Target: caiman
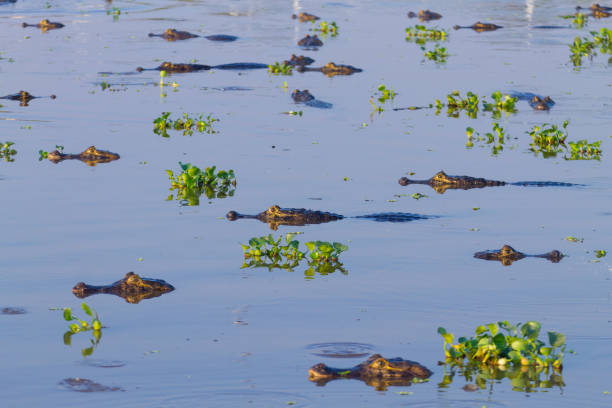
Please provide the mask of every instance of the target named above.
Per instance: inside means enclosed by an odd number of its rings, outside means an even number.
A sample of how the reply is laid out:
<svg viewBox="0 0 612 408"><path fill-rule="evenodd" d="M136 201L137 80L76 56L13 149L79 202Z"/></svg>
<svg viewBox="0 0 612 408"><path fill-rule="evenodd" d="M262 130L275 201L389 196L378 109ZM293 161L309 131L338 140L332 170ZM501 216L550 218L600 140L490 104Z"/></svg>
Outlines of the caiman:
<svg viewBox="0 0 612 408"><path fill-rule="evenodd" d="M591 11L591 15L595 18L606 18L611 16L612 14L612 7L602 6L596 3L595 3L590 6L591 7L585 8L578 6L577 5L576 10L587 10Z"/></svg>
<svg viewBox="0 0 612 408"><path fill-rule="evenodd" d="M314 59L311 58L303 55L297 56L294 54L292 54L290 59L288 60L283 61L284 66L285 65L298 66L306 66L311 64L314 63Z"/></svg>
<svg viewBox="0 0 612 408"><path fill-rule="evenodd" d="M543 181L529 181L509 182L466 176L455 176L447 175L444 171L440 171L428 180L413 180L403 177L398 180L400 185L405 186L412 184L423 184L428 185L433 188L436 192L442 194L448 189L461 189L466 190L476 188L480 188L496 186L513 185L519 186L554 187L566 187L577 186L577 184L561 182Z"/></svg>
<svg viewBox="0 0 612 408"><path fill-rule="evenodd" d="M408 13L408 18L413 18L418 17L421 22L435 20L441 19L442 15L438 13L430 11L431 10L421 10L417 13L413 12L412 11Z"/></svg>
<svg viewBox="0 0 612 408"><path fill-rule="evenodd" d="M269 64L251 63L232 63L213 66L198 64L187 64L181 63L175 64L171 62L163 62L161 65L155 68L147 68L139 67L135 70L139 72L156 70L159 71L165 71L169 73L181 73L194 72L214 69L227 70L236 70L259 69L267 69Z"/></svg>
<svg viewBox="0 0 612 408"><path fill-rule="evenodd" d="M308 106L317 108L328 109L334 106L330 103L318 100L307 90L301 91L297 89L293 91L291 96L295 103L302 103Z"/></svg>
<svg viewBox="0 0 612 408"><path fill-rule="evenodd" d="M80 282L72 288L72 293L79 298L85 298L92 295L99 294L112 294L124 298L128 303L137 304L142 300L161 296L163 294L173 291L174 287L163 280L159 279L142 278L133 272L128 272L124 278L109 285L100 286L90 285Z"/></svg>
<svg viewBox="0 0 612 408"><path fill-rule="evenodd" d="M42 19L40 23L34 24L29 24L24 22L22 23L22 27L36 27L40 29L44 32L49 31L47 30L58 29L64 27L64 24L57 22L52 22L46 19Z"/></svg>
<svg viewBox="0 0 612 408"><path fill-rule="evenodd" d="M194 38L199 38L199 35L190 33L186 31L179 31L175 29L168 28L166 31L161 34L157 34L151 33L148 34L149 37L160 37L165 39L168 41L173 41L184 40ZM218 35L214 35L202 36L211 41L228 42L237 41L238 37L230 35L216 34Z"/></svg>
<svg viewBox="0 0 612 408"><path fill-rule="evenodd" d="M297 19L301 22L312 22L314 23L315 21L321 19L317 16L304 12L300 12L299 15L294 14L292 15L292 19Z"/></svg>
<svg viewBox="0 0 612 408"><path fill-rule="evenodd" d="M462 29L471 29L478 32L489 31L493 31L504 27L500 26L491 23L487 23L477 22L470 26L462 26L456 25L453 27L455 30Z"/></svg>
<svg viewBox="0 0 612 408"><path fill-rule="evenodd" d="M120 158L119 154L102 150L98 150L95 146L91 146L84 151L78 154L69 154L63 153L57 150L48 153L47 157L51 162L57 163L66 160L79 160L90 166L94 166L101 163L107 163L116 160Z"/></svg>
<svg viewBox="0 0 612 408"><path fill-rule="evenodd" d="M432 218L436 218L433 216L421 215L417 214L393 212L383 213L379 213L352 217L348 217L338 214L307 209L289 208L281 208L277 205L273 205L267 210L255 215L246 215L233 211L227 213L226 218L231 221L239 219L257 219L262 222L267 223L272 230L276 230L279 225L298 226L303 226L309 224L320 224L347 218L368 219L380 222L407 222L411 221Z"/></svg>
<svg viewBox="0 0 612 408"><path fill-rule="evenodd" d="M510 96L519 100L524 100L528 102L531 107L535 110L548 110L556 104L549 96L544 97L528 92L515 92L510 94Z"/></svg>
<svg viewBox="0 0 612 408"><path fill-rule="evenodd" d="M333 77L337 75L350 75L358 72L362 72L363 70L350 65L345 65L337 64L330 62L322 67L312 67L298 66L297 69L298 72L309 72L311 71L316 72L320 72L329 77Z"/></svg>
<svg viewBox="0 0 612 408"><path fill-rule="evenodd" d="M29 92L23 90L19 92L14 94L10 94L5 96L0 97L0 99L5 99L9 100L20 101L20 106L28 106L29 102L33 99L40 98L45 98L43 97L39 97L31 95ZM56 99L56 96L52 94L48 97L51 99Z"/></svg>
<svg viewBox="0 0 612 408"><path fill-rule="evenodd" d="M308 35L305 36L305 37L298 41L298 46L310 48L314 48L318 47L323 46L323 42L319 39L317 35L316 34L312 36Z"/></svg>
<svg viewBox="0 0 612 408"><path fill-rule="evenodd" d="M429 378L433 373L427 368L416 362L397 358L386 359L378 354L374 354L365 361L351 368L331 368L322 363L317 364L309 369L309 380L317 383L318 386L324 386L330 381L338 379L357 379L363 381L368 385L375 387L379 391L384 391L390 386L409 386L417 379L424 380Z"/></svg>
<svg viewBox="0 0 612 408"><path fill-rule="evenodd" d="M497 261L501 262L505 266L509 266L514 262L527 257L531 257L544 258L554 263L560 262L564 255L559 250L553 250L547 253L536 255L530 255L517 251L509 245L504 245L501 249L476 252L474 255L475 258L486 260Z"/></svg>

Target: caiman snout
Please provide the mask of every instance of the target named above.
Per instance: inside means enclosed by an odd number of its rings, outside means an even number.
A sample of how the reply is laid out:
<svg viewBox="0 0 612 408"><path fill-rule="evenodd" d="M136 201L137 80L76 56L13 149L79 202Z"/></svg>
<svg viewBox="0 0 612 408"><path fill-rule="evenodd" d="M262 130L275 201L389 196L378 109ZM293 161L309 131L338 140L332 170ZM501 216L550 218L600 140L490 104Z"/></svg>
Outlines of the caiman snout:
<svg viewBox="0 0 612 408"><path fill-rule="evenodd" d="M239 218L239 214L235 211L230 211L226 214L226 218L231 221L237 220Z"/></svg>
<svg viewBox="0 0 612 408"><path fill-rule="evenodd" d="M399 182L400 185L405 186L409 184L410 184L410 180L406 177L401 177L398 182Z"/></svg>

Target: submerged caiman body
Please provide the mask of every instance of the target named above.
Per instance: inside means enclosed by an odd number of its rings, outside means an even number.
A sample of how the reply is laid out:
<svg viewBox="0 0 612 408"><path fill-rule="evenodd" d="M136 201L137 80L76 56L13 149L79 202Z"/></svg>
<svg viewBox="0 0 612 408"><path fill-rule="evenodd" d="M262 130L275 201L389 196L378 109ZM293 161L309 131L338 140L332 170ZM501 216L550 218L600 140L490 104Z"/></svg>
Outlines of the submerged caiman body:
<svg viewBox="0 0 612 408"><path fill-rule="evenodd" d="M298 226L302 226L310 224L319 224L349 218L369 219L374 221L385 222L407 222L421 219L434 218L430 216L416 214L391 212L387 213L380 213L351 217L346 217L339 214L300 208L282 208L277 205L273 205L267 210L255 215L246 215L233 211L227 213L226 218L231 221L239 219L256 219L262 222L269 224L270 229L276 230L279 225Z"/></svg>
<svg viewBox="0 0 612 408"><path fill-rule="evenodd" d="M453 27L455 30L462 29L471 29L478 32L491 31L493 31L504 27L500 26L490 23L483 23L479 21L470 26L464 26L456 25Z"/></svg>
<svg viewBox="0 0 612 408"><path fill-rule="evenodd" d="M509 185L547 187L565 187L576 186L576 184L562 182L542 181L531 181L509 182L466 176L455 176L447 175L444 171L440 171L431 178L426 180L413 180L403 177L398 180L400 185L405 186L412 184L423 184L428 185L433 188L436 192L442 194L448 189L469 189Z"/></svg>
<svg viewBox="0 0 612 408"><path fill-rule="evenodd" d="M109 285L98 286L92 285L88 285L83 282L79 282L72 290L73 294L79 298L83 298L97 294L112 294L124 298L128 303L137 304L142 300L161 296L163 294L173 291L174 287L163 280L159 279L142 278L133 272L128 272L124 278Z"/></svg>
<svg viewBox="0 0 612 408"><path fill-rule="evenodd" d="M497 261L501 262L505 266L509 266L514 262L527 257L531 257L544 258L554 263L560 262L564 255L559 250L553 250L547 253L534 255L525 254L516 250L507 244L500 249L477 252L474 255L475 258L486 260Z"/></svg>
<svg viewBox="0 0 612 408"><path fill-rule="evenodd" d="M176 41L183 40L200 37L199 35L190 33L186 31L178 31L178 30L170 28L160 34L148 33L149 37L160 37L165 39L168 41ZM234 41L238 39L236 36L220 34L212 35L204 36L202 37L211 41L228 42Z"/></svg>
<svg viewBox="0 0 612 408"><path fill-rule="evenodd" d="M32 99L43 98L45 97L39 97L31 95L29 92L25 91L22 90L17 93L13 94L11 94L0 97L0 99L4 99L16 101L20 101L20 106L28 106L29 103ZM50 95L49 97L50 99L54 99L57 97L54 95Z"/></svg>
<svg viewBox="0 0 612 408"><path fill-rule="evenodd" d="M325 65L321 67L314 67L298 66L297 69L298 72L320 72L328 77L332 77L338 75L350 75L354 73L362 72L363 70L350 65L337 64L330 62Z"/></svg>
<svg viewBox="0 0 612 408"><path fill-rule="evenodd" d="M119 154L102 150L98 150L95 146L91 146L84 151L78 154L66 154L56 150L48 153L47 158L54 163L58 163L65 160L79 160L90 166L94 166L101 163L107 163L111 161L117 160L120 158Z"/></svg>
<svg viewBox="0 0 612 408"><path fill-rule="evenodd" d="M40 23L34 24L29 24L24 22L22 23L22 27L26 28L27 27L35 27L41 29L44 33L48 30L63 28L64 24L57 22L52 22L46 19L42 19Z"/></svg>
<svg viewBox="0 0 612 408"><path fill-rule="evenodd" d="M253 63L247 62L223 64L213 66L201 64L181 63L164 62L156 68L149 68L137 67L136 69L138 72L155 70L160 71L165 71L168 73L182 73L203 71L212 69L227 70L239 70L262 69L267 69L269 64Z"/></svg>
<svg viewBox="0 0 612 408"><path fill-rule="evenodd" d="M425 380L431 376L432 372L427 368L416 362L397 358L386 359L378 354L374 354L365 361L351 368L331 368L322 363L317 364L309 369L309 380L315 382L320 386L324 386L330 381L338 379L358 379L375 388L380 391L386 390L388 386L409 386L417 379Z"/></svg>

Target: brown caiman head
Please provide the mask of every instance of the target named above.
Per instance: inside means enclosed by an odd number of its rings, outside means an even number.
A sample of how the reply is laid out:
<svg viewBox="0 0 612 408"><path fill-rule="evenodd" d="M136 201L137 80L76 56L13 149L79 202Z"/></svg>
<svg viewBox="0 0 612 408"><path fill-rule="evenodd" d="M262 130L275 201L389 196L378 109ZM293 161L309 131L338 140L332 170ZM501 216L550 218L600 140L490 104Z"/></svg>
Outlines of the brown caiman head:
<svg viewBox="0 0 612 408"><path fill-rule="evenodd" d="M388 386L410 385L415 378L422 379L428 378L433 374L430 370L416 362L411 361L398 358L387 359L378 354L374 354L364 362L352 368L346 369L331 368L322 363L317 364L309 369L309 380L315 382L321 386L332 380L343 378L352 378L359 379L380 390L384 390Z"/></svg>
<svg viewBox="0 0 612 408"><path fill-rule="evenodd" d="M307 102L312 100L316 98L307 90L299 91L301 90L295 89L292 93L291 95L292 99L296 102Z"/></svg>
<svg viewBox="0 0 612 408"><path fill-rule="evenodd" d="M321 68L321 72L327 76L332 77L336 75L350 75L357 72L362 72L362 69L358 68L348 65L337 65L333 62L329 62Z"/></svg>
<svg viewBox="0 0 612 408"><path fill-rule="evenodd" d="M129 303L138 303L142 300L160 296L163 294L173 291L174 287L163 280L157 279L143 278L133 272L128 272L124 278L110 285L100 286L88 285L83 282L79 282L72 290L73 294L81 299L95 294L103 293L112 294L123 298Z"/></svg>
<svg viewBox="0 0 612 408"><path fill-rule="evenodd" d="M112 152L102 150L98 150L95 146L91 146L79 154L81 160L85 161L89 161L106 162L114 160L117 160L121 157L117 154Z"/></svg>
<svg viewBox="0 0 612 408"><path fill-rule="evenodd" d="M497 250L484 251L475 253L474 257L479 259L497 261L501 262L505 266L509 266L515 261L525 258L526 255L516 250L510 246L506 244L501 249Z"/></svg>
<svg viewBox="0 0 612 408"><path fill-rule="evenodd" d="M554 103L550 97L551 96L546 96L545 98L541 98L536 95L537 96L534 96L530 102L530 104L534 110L549 110L551 105Z"/></svg>

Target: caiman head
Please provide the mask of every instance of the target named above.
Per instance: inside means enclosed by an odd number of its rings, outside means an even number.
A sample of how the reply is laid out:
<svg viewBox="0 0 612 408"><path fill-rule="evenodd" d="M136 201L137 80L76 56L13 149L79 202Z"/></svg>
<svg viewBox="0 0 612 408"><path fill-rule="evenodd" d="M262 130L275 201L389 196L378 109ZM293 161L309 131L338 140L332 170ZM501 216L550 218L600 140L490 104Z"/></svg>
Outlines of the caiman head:
<svg viewBox="0 0 612 408"><path fill-rule="evenodd" d="M545 98L541 98L537 96L535 96L531 99L530 104L534 110L549 110L551 105L555 104L554 103L550 97L546 96Z"/></svg>
<svg viewBox="0 0 612 408"><path fill-rule="evenodd" d="M103 293L112 294L122 297L129 303L138 303L142 300L160 296L165 293L173 291L174 287L163 280L157 279L143 278L133 272L128 272L124 278L110 285L100 286L88 285L83 282L79 282L72 290L73 294L78 297L83 298L96 294Z"/></svg>
<svg viewBox="0 0 612 408"><path fill-rule="evenodd" d="M364 362L352 368L346 369L331 368L322 363L317 364L309 369L309 380L315 382L320 386L324 386L328 382L332 380L344 378L352 378L359 379L374 387L378 390L384 390L389 386L406 386L411 384L415 378L422 379L428 378L433 374L430 370L416 362L411 361L398 358L386 359L378 354L374 354Z"/></svg>
<svg viewBox="0 0 612 408"><path fill-rule="evenodd" d="M107 151L102 150L98 150L95 146L91 146L78 155L83 159L96 160L106 160L110 161L119 159L120 157L118 154Z"/></svg>

